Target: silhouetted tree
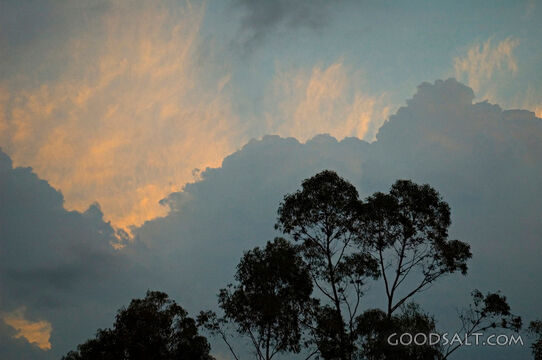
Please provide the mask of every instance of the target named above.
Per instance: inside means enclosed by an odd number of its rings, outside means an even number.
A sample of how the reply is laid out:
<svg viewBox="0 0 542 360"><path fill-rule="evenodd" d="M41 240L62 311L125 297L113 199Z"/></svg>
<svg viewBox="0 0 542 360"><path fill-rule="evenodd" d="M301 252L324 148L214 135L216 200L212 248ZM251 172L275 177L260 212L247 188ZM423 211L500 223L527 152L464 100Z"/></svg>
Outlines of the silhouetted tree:
<svg viewBox="0 0 542 360"><path fill-rule="evenodd" d="M475 290L471 293L473 302L467 310L463 311L460 315L460 319L462 324L461 329L455 333L462 333L461 338L464 339L471 336L475 333L482 333L487 330L496 328L512 330L516 332L520 330L522 326L522 321L521 317L513 315L510 311L510 307L505 297L499 293L489 293L484 296L479 290ZM451 341L447 348L442 350L442 355L440 359L446 359L464 344L460 342L453 344Z"/></svg>
<svg viewBox="0 0 542 360"><path fill-rule="evenodd" d="M116 320L112 329L98 330L95 338L91 339L77 347L77 351L71 351L62 359L67 360L129 360L145 360L149 359L166 360L180 359L191 360L210 360L214 359L209 354L210 347L205 337L198 334L198 330L194 319L188 317L187 312L162 292L148 291L144 299L134 299L127 308L121 308L116 315Z"/></svg>
<svg viewBox="0 0 542 360"><path fill-rule="evenodd" d="M419 185L407 180L398 180L391 188L389 194L376 193L366 199L362 207L362 218L358 241L363 246L369 246L380 268L387 298L387 316L389 317L402 305L413 296L425 289L443 275L458 272L467 273L467 260L471 258L470 246L464 242L448 239L448 228L450 224L450 209L447 203L443 201L437 191L427 185Z"/></svg>
<svg viewBox="0 0 542 360"><path fill-rule="evenodd" d="M251 339L257 359L270 360L277 354L286 352L299 353L302 347L302 322L307 322L309 311L315 307L315 301L310 297L313 285L306 265L298 254L297 248L282 238L277 238L272 242L268 242L264 250L257 247L245 253L238 265L235 277L237 284L229 285L227 289L221 289L219 295L219 305L224 312L224 318L218 318L213 312L202 312L198 318L199 322L212 332L221 336L227 343L235 358L238 358L226 337L223 327L226 322L234 322L237 332Z"/></svg>
<svg viewBox="0 0 542 360"><path fill-rule="evenodd" d="M308 327L323 359L373 358L378 359L425 359L449 356L456 348L449 349L443 354L435 347L391 347L383 343L385 334L392 330L426 332L434 329L434 320L415 306L405 304L444 275L458 272L465 275L467 271L467 262L472 256L469 244L448 238L448 229L451 223L449 205L442 200L438 192L428 185L419 185L407 180L397 180L388 193L376 193L361 202L354 186L331 171L327 170L303 181L301 190L286 196L278 209L277 229L292 236L293 240L300 243L300 252L307 264L314 284L328 302L314 311L313 327ZM500 328L516 329L522 321L506 312L506 299L497 294L489 294L484 298L475 297L475 310L482 302L487 305L481 313L481 319L472 318L476 327L500 316ZM376 279L380 277L383 281L387 300L385 311L371 310L359 316L360 299L363 294L363 285L371 278ZM461 319L464 323L470 318L463 315ZM401 308L401 314L395 314Z"/></svg>
<svg viewBox="0 0 542 360"><path fill-rule="evenodd" d="M361 350L362 358L370 360L390 359L421 360L433 360L439 358L440 354L439 348L434 345L430 345L428 341L430 334L436 332L435 323L433 317L423 312L417 303L410 303L401 306L399 314L395 314L389 317L387 312L377 309L366 310L358 319L358 331L362 341ZM403 345L399 342L401 335L406 333L415 336L420 336L420 339L415 339L420 345L415 345L413 338L409 345Z"/></svg>
<svg viewBox="0 0 542 360"><path fill-rule="evenodd" d="M278 210L278 216L276 227L286 234L290 234L296 242L300 243L300 250L304 260L308 263L310 274L314 283L321 293L324 300L328 300L329 304L315 312L318 316L315 337L320 350L320 355L326 359L351 359L355 348L355 320L360 308L360 301L363 294L363 286L368 278L375 278L379 277L378 264L357 240L359 236L360 208L361 204L355 187L332 171L326 170L302 182L302 190L285 196Z"/></svg>
<svg viewBox="0 0 542 360"><path fill-rule="evenodd" d="M237 331L251 339L258 360L270 360L275 354L287 352L298 353L305 347L310 348L307 359L315 355L326 360L385 359L420 360L445 359L459 348L456 344L443 350L438 344L398 346L388 343L392 333L429 334L436 331L434 319L409 300L445 275L459 272L466 275L467 261L472 257L469 244L447 238L450 224L450 207L430 185L419 185L407 180L398 180L388 193L376 193L362 202L354 186L331 171L327 170L303 181L301 190L285 196L278 210L277 229L292 237L293 244L280 237L267 244L264 250L257 248L246 253L237 267L236 279L238 283L220 291L219 304L225 314L222 318L211 312L202 312L197 321L225 341L235 358L239 359L228 340L225 326L234 323ZM497 327L517 331L521 325L521 319L512 315L505 298L498 293L483 295L477 291L473 293L473 305L460 316L467 337L475 332ZM374 309L361 312L365 283L382 277L386 294L385 310ZM318 300L311 298L313 285L318 294Z"/></svg>
<svg viewBox="0 0 542 360"><path fill-rule="evenodd" d="M532 352L535 360L542 360L542 320L537 320L535 321L531 321L528 330L529 332L537 337L536 339L531 346Z"/></svg>

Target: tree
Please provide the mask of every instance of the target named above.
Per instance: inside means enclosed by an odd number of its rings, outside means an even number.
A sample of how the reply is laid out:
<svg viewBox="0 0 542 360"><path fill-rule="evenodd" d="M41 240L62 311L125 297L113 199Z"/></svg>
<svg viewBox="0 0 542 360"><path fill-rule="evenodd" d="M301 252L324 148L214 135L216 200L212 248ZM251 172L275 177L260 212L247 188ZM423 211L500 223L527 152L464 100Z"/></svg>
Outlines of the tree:
<svg viewBox="0 0 542 360"><path fill-rule="evenodd" d="M221 319L211 312L202 312L198 319L210 330L225 339L234 357L238 359L227 339L224 326L229 323L236 324L238 332L250 338L258 360L268 360L280 352L300 352L303 346L310 348L307 359L315 355L326 360L379 359L431 360L445 359L459 348L455 346L444 349L432 344L396 346L389 343L389 336L395 333L423 334L427 337L435 331L435 320L411 302L413 297L447 274L467 273L467 261L472 257L469 244L447 238L450 224L450 207L430 185L419 185L407 180L398 180L387 193L375 193L362 202L354 186L331 171L327 170L303 181L301 190L285 196L279 207L276 228L292 238L292 243L280 237L263 250L257 248L244 254L237 268L236 279L239 284L220 290L219 303L225 315ZM519 330L521 319L512 315L505 298L497 293L484 295L475 291L473 306L461 315L463 330L467 336L490 327ZM385 309L371 309L361 313L365 283L383 278L386 295ZM310 299L314 284L317 300ZM309 340L301 342L305 334Z"/></svg>
<svg viewBox="0 0 542 360"><path fill-rule="evenodd" d="M67 360L92 360L96 359L111 360L127 359L134 360L155 359L164 360L175 359L198 360L210 360L214 359L209 354L210 347L205 337L199 335L194 319L188 317L187 312L163 292L147 291L145 299L133 299L127 309L123 307L118 311L114 325L112 329L99 329L95 338L79 345L76 351L71 351L62 359Z"/></svg>
<svg viewBox="0 0 542 360"><path fill-rule="evenodd" d="M327 359L351 359L355 348L355 320L358 313L363 292L363 286L368 278L375 278L379 277L378 264L364 248L358 239L359 235L361 202L355 187L332 171L326 170L302 182L302 190L285 196L278 210L277 229L292 236L294 241L299 242L301 254L308 265L313 282L324 298L329 304L315 312L320 318L315 320L318 325L314 334L322 356ZM332 357L329 350L330 346L334 349ZM333 334L329 329L336 329Z"/></svg>
<svg viewBox="0 0 542 360"><path fill-rule="evenodd" d="M375 259L378 263L384 284L387 298L387 316L391 317L393 313L412 297L425 289L443 275L459 272L465 275L467 271L467 260L472 257L469 245L461 241L448 239L448 228L451 223L449 205L441 199L437 191L427 185L418 185L408 180L398 180L391 188L389 194L379 192L367 198L365 203L362 207L360 235L356 240L364 246L369 246ZM400 293L401 285L409 284L409 288Z"/></svg>
<svg viewBox="0 0 542 360"><path fill-rule="evenodd" d="M224 318L218 318L213 312L202 312L198 318L199 322L214 333L219 334L229 347L234 357L238 358L227 340L223 327L226 322L233 322L237 328L237 332L250 338L257 360L271 360L276 354L285 352L300 353L302 346L302 323L307 321L310 310L314 308L314 301L311 296L313 286L307 267L299 255L297 248L282 238L277 238L272 242L268 242L265 249L256 248L245 253L237 267L235 278L237 283L219 291L219 305L224 312Z"/></svg>
<svg viewBox="0 0 542 360"><path fill-rule="evenodd" d="M433 317L425 313L421 310L420 306L414 303L409 303L400 307L400 314L395 314L389 317L386 312L379 309L371 309L364 312L358 319L358 330L359 334L362 339L362 355L364 359L397 359L420 360L433 360L440 357L440 350L435 346L423 341L429 338L431 333L436 333L435 322ZM409 334L412 336L419 336L420 338L413 338L412 342L408 345L401 344L399 340L402 334ZM417 345L413 342L415 340L421 345Z"/></svg>
<svg viewBox="0 0 542 360"><path fill-rule="evenodd" d="M459 316L463 327L455 333L463 333L462 338L467 338L476 333L482 333L487 330L496 328L512 330L518 332L522 326L522 321L521 317L513 315L510 311L510 307L507 302L506 297L497 292L495 293L488 293L484 296L479 290L474 290L471 294L473 301L468 310L463 311ZM442 350L442 356L438 359L446 359L464 344L460 342L454 345L451 341L447 348Z"/></svg>
<svg viewBox="0 0 542 360"><path fill-rule="evenodd" d="M530 322L528 330L529 332L537 337L536 341L531 345L532 352L535 360L542 360L542 320L536 320Z"/></svg>

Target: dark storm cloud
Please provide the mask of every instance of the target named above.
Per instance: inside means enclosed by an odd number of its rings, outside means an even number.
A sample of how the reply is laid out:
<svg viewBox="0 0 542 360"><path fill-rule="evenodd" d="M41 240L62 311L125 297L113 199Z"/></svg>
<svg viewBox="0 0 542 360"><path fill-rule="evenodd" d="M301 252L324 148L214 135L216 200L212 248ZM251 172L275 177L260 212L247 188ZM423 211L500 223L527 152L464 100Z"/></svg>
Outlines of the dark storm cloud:
<svg viewBox="0 0 542 360"><path fill-rule="evenodd" d="M243 10L243 27L250 32L247 42L248 45L256 45L260 43L272 32L282 26L290 28L298 28L303 27L315 30L323 28L329 21L337 7L345 1L307 0L292 1L284 0L236 0L235 4Z"/></svg>

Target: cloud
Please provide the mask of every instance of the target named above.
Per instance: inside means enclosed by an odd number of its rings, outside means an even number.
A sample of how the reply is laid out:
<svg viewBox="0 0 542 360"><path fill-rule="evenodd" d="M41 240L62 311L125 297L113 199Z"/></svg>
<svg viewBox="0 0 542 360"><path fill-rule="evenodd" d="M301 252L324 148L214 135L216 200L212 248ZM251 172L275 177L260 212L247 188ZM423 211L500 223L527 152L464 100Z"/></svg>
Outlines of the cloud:
<svg viewBox="0 0 542 360"><path fill-rule="evenodd" d="M518 69L517 61L514 55L514 50L519 44L519 40L511 37L509 37L497 43L491 38L483 43L474 43L468 50L466 55L456 57L454 60L454 66L455 76L458 80L466 83L473 89L479 98L487 98L495 95L495 81L498 76L502 77L503 73L513 75L517 73Z"/></svg>
<svg viewBox="0 0 542 360"><path fill-rule="evenodd" d="M341 2L331 2L323 0L302 0L293 2L284 0L259 0L255 1L247 0L235 0L236 7L241 8L243 12L242 20L244 28L248 32L246 45L253 46L259 44L271 33L281 26L292 28L298 28L303 27L313 29L319 29L325 26L330 19L330 15L333 11L335 7L339 6Z"/></svg>
<svg viewBox="0 0 542 360"><path fill-rule="evenodd" d="M535 113L537 117L542 118L542 97L539 92L535 91L534 87L528 87L525 92L516 96L512 102L515 107L529 109Z"/></svg>
<svg viewBox="0 0 542 360"><path fill-rule="evenodd" d="M107 218L117 226L138 225L149 219L167 214L157 201L176 189L177 185L192 180L192 169L219 165L223 157L235 149L241 127L232 111L228 91L229 74L226 68L213 66L214 53L201 53L200 29L205 10L201 4L150 4L144 1L135 6L114 2L107 4L107 10L91 13L65 42L47 50L45 54L59 52L63 54L62 69L52 75L40 68L29 70L26 76L19 74L12 79L5 79L0 86L0 144L17 165L30 166L53 186L62 190L66 200L65 207L82 211L95 200L99 202Z"/></svg>
<svg viewBox="0 0 542 360"><path fill-rule="evenodd" d="M465 83L473 89L478 99L482 99L497 103L510 108L528 109L534 112L538 117L542 117L542 99L537 83L529 83L533 75L526 73L530 64L524 62L524 69L520 68L519 61L515 54L520 42L517 38L509 37L497 43L493 37L482 43L475 43L467 50L465 54L454 58L454 74L457 79ZM523 82L517 77L527 77L527 86L519 87Z"/></svg>
<svg viewBox="0 0 542 360"><path fill-rule="evenodd" d="M18 331L14 336L16 338L25 338L29 343L37 345L41 350L50 350L51 348L50 338L52 329L51 323L45 320L35 321L29 321L24 317L25 308L21 307L10 313L4 315L3 320L6 324Z"/></svg>
<svg viewBox="0 0 542 360"><path fill-rule="evenodd" d="M290 136L305 141L318 134L327 133L339 139L346 137L356 137L368 140L373 140L378 128L387 117L391 108L385 104L385 94L378 96L370 95L365 88L362 74L353 71L344 65L342 61L338 61L328 66L316 65L309 72L305 69L293 69L285 71L277 70L269 92L266 116L268 133L275 133L285 136Z"/></svg>
<svg viewBox="0 0 542 360"><path fill-rule="evenodd" d="M5 359L41 359L58 358L73 347L74 343L83 341L98 328L109 324L116 309L134 296L145 292L140 287L136 293L132 276L138 277L142 287L150 286L145 281L144 272L129 260L124 252L114 250L111 244L119 242L119 234L105 221L97 203L92 205L84 212L68 211L63 208L63 196L45 181L38 178L30 168L13 167L10 158L0 151L0 241L0 335L0 358ZM49 351L39 353L36 346Z"/></svg>
<svg viewBox="0 0 542 360"><path fill-rule="evenodd" d="M474 254L467 277L451 276L415 299L436 316L439 328L453 331L455 308L467 303L469 293L474 287L487 291L500 289L508 297L514 311L529 319L541 316L540 262L542 225L542 190L537 182L542 176L542 120L529 111L503 109L487 102L473 103L474 93L469 87L450 79L420 85L416 94L385 123L372 143L349 137L340 140L328 135L319 135L303 143L293 138L269 136L254 140L224 159L220 167L206 169L200 173L199 179L168 195L161 203L171 209L168 215L148 222L134 230L134 240L117 252L108 243L116 241L114 229L105 221L97 204L82 213L66 211L62 206L63 196L26 168L13 168L7 155L0 156L0 202L9 206L0 207L0 295L1 312L8 313L26 306L25 320L44 319L52 324L51 349L34 358L57 358L91 336L97 328L109 327L114 318L114 311L149 288L165 291L192 314L200 310L215 307L217 290L232 281L236 265L244 250L263 244L277 235L273 227L278 206L284 195L296 191L302 180L323 169L335 170L356 185L363 197L386 189L399 177L433 185L451 206L453 224L449 235L470 243ZM529 350L527 346L493 349L482 347L466 350L462 359L520 359L526 357ZM0 355L7 359L18 358L16 354L33 349L25 340L13 338L15 331L0 321L0 346ZM367 294L363 305L379 304L378 287L375 283ZM212 351L227 353L218 342Z"/></svg>
<svg viewBox="0 0 542 360"><path fill-rule="evenodd" d="M136 244L144 244L146 250L139 261L157 264L156 272L176 275L157 278L158 282L192 311L216 305L216 290L231 281L237 263L244 250L260 245L277 235L273 229L278 206L284 194L297 190L302 180L324 169L334 169L355 184L364 197L376 191L386 191L397 178L410 178L419 183L429 183L437 189L451 206L453 223L450 236L471 243L474 255L467 278L451 276L415 299L436 316L442 329L453 330L457 324L454 309L468 302L469 292L474 288L504 291L516 312L530 318L539 316L541 266L537 256L542 250L540 243L542 208L538 200L542 195L538 180L542 175L542 164L538 155L542 152L542 121L531 112L520 110L504 110L487 102L473 103L474 93L469 87L450 79L420 85L416 94L384 124L372 144L356 138L346 138L341 141L327 135L318 136L304 143L292 138L269 136L250 142L239 151L225 158L221 167L202 171L200 181L189 184L180 192L173 193L162 202L173 209L168 216L148 222L136 231ZM519 359L527 356L528 348L494 349L480 348L465 352L465 359ZM364 305L378 304L378 285L373 285L365 300Z"/></svg>
<svg viewBox="0 0 542 360"><path fill-rule="evenodd" d="M0 144L17 166L31 166L37 174L63 193L66 209L84 212L91 203L98 202L105 217L116 227L139 226L147 220L166 215L168 211L158 201L194 179L193 170L219 166L223 157L237 149L252 136L260 137L267 133L298 137L304 141L320 133L329 133L339 138L355 135L371 141L389 112L384 95L371 93L362 75L338 61L330 65L278 70L268 89L261 92L267 110L254 116L240 116L250 100L236 92L233 76L221 45L203 30L206 7L201 4L166 2L155 4L144 2L126 4L104 1L95 5L43 4L36 8L22 5L9 5L8 11L21 19L21 24L6 21L9 50L5 56L13 71L4 73L0 80ZM292 22L300 16L308 22L310 18L324 19L330 3L287 3L281 1L238 5L256 12L258 6L274 9L281 24ZM26 27L30 30L24 39L20 37ZM46 36L39 36L41 28ZM40 58L33 55L39 50Z"/></svg>

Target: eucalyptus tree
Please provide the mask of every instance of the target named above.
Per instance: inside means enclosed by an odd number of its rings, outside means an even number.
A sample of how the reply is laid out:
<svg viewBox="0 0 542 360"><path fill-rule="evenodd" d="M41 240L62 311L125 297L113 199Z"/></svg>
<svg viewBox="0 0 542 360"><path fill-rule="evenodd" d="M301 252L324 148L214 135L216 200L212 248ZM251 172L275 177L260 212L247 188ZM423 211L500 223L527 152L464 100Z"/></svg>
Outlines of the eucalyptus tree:
<svg viewBox="0 0 542 360"><path fill-rule="evenodd" d="M359 237L355 239L363 246L368 246L374 258L378 263L387 298L386 311L388 317L414 296L427 288L442 276L458 272L464 275L468 272L467 261L471 258L470 245L461 241L448 239L448 229L451 223L449 205L442 199L437 191L428 185L418 185L409 180L398 180L392 186L389 193L378 192L368 197L362 207Z"/></svg>
<svg viewBox="0 0 542 360"><path fill-rule="evenodd" d="M510 307L505 296L497 292L490 292L485 295L480 290L474 290L471 294L472 298L472 302L469 307L460 313L461 327L454 335L457 339L466 339L471 337L475 334L483 334L486 330L495 329L503 329L518 332L522 327L522 318L513 314L512 315ZM464 341L454 341L453 336L446 347L441 349L441 355L438 359L447 359L457 350L464 345Z"/></svg>
<svg viewBox="0 0 542 360"><path fill-rule="evenodd" d="M133 299L128 307L123 307L118 311L113 328L109 329L99 329L95 337L78 346L76 351L71 351L61 359L66 360L140 360L152 359L167 360L179 359L194 360L210 360L215 359L209 354L210 346L205 337L199 335L195 320L188 316L187 312L165 293L156 291L148 291L144 299Z"/></svg>
<svg viewBox="0 0 542 360"><path fill-rule="evenodd" d="M297 248L283 238L277 238L272 242L268 242L264 250L257 247L245 253L238 264L235 276L236 283L219 291L219 305L224 314L222 318L211 312L202 312L198 318L199 323L224 340L235 358L239 360L239 355L235 352L224 328L229 323L233 323L238 333L247 337L252 345L253 352L258 360L270 360L280 353L299 353L303 347L303 323L307 323L311 312L316 307L317 301L311 298L313 287L307 266L299 255Z"/></svg>
<svg viewBox="0 0 542 360"><path fill-rule="evenodd" d="M352 359L356 349L356 319L360 312L364 286L370 278L376 279L379 275L378 263L361 243L359 239L361 202L355 187L332 171L326 170L302 182L302 189L292 194L286 195L278 210L276 228L293 238L294 242L298 243L301 255L308 265L309 273L316 288L320 293L323 304L316 312L315 324L311 330L321 354L326 359Z"/></svg>

